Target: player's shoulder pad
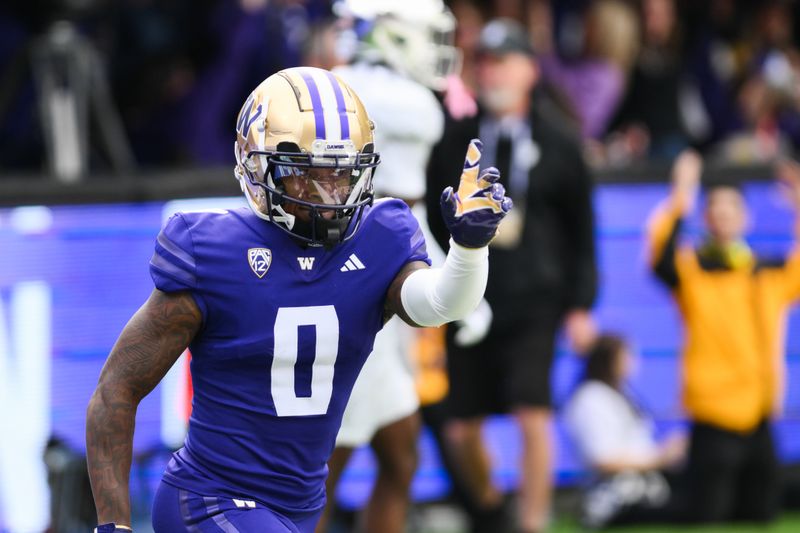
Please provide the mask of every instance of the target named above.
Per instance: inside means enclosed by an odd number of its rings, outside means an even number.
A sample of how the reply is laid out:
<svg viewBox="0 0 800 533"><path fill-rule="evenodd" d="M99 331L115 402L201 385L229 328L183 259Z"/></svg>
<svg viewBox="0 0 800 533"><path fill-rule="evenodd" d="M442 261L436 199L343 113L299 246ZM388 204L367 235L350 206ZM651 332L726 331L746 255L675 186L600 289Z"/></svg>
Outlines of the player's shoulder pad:
<svg viewBox="0 0 800 533"><path fill-rule="evenodd" d="M405 202L399 199L391 197L385 197L375 201L369 213L369 223L388 231L391 235L396 236L402 240L405 240L422 234L417 220L410 208Z"/></svg>
<svg viewBox="0 0 800 533"><path fill-rule="evenodd" d="M388 228L396 229L399 224L403 224L409 217L416 221L410 209L406 203L399 199L391 197L384 197L374 201L368 215L369 222L375 223Z"/></svg>
<svg viewBox="0 0 800 533"><path fill-rule="evenodd" d="M226 209L206 209L202 210L197 210L181 211L177 212L170 217L170 221L174 218L182 218L189 230L217 222L221 219L226 218L230 215L230 211Z"/></svg>
<svg viewBox="0 0 800 533"><path fill-rule="evenodd" d="M377 237L377 241L383 243L392 243L397 245L399 249L407 250L412 260L420 260L431 264L427 254L424 235L417 220L408 205L403 201L396 198L387 197L375 201L368 214L366 222L374 229L370 231L381 233Z"/></svg>
<svg viewBox="0 0 800 533"><path fill-rule="evenodd" d="M249 218L253 214L247 206L236 209L213 209L190 211L181 211L172 216L183 221L184 226L195 242L211 243L229 240L233 232L237 231L243 225L253 225ZM167 224L169 225L172 219Z"/></svg>
<svg viewBox="0 0 800 533"><path fill-rule="evenodd" d="M166 292L172 292L182 290L190 290L197 287L197 263L194 251L194 242L186 221L180 213L176 213L169 218L156 238L154 253L150 261L150 272L157 288Z"/></svg>
<svg viewBox="0 0 800 533"><path fill-rule="evenodd" d="M188 256L195 257L195 243L199 240L207 240L216 236L224 236L228 234L218 224L225 224L224 220L230 218L227 210L218 209L216 210L192 211L180 211L173 214L167 220L158 236L156 244L156 252L167 258L180 258L184 264L190 264L194 269L194 260L189 260Z"/></svg>

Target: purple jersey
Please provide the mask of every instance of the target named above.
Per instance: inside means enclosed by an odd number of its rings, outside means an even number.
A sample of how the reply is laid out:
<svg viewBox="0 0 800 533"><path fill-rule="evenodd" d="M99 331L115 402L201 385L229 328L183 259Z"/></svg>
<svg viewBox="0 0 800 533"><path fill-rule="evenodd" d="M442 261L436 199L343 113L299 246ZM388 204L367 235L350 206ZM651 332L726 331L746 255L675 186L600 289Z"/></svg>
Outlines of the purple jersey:
<svg viewBox="0 0 800 533"><path fill-rule="evenodd" d="M190 291L203 314L204 325L192 343L193 410L184 447L173 455L163 480L179 488L201 494L255 500L277 510L292 513L316 510L324 506L326 467L354 381L373 346L374 337L381 328L386 291L402 266L411 261L428 261L424 238L410 210L400 200L383 200L364 210L360 228L350 240L331 249L300 246L278 227L255 216L249 209L175 214L159 235L150 267L156 287L165 292Z"/></svg>

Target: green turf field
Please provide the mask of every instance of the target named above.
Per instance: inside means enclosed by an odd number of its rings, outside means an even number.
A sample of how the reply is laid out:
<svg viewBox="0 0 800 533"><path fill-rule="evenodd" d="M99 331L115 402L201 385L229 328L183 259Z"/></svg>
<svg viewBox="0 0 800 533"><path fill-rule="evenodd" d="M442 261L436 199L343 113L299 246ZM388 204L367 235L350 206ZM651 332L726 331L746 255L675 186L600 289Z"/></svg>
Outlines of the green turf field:
<svg viewBox="0 0 800 533"><path fill-rule="evenodd" d="M740 524L732 525L720 525L701 527L693 527L681 525L633 526L603 529L602 533L800 533L800 511L791 511L783 514L780 519L770 526ZM466 517L460 510L449 504L434 504L425 507L425 512L419 514L414 521L414 526L407 529L416 533L468 533L469 529ZM556 511L557 519L547 533L585 533L589 530L581 528L571 512L563 508ZM336 529L336 533L344 533L349 530L345 529Z"/></svg>
<svg viewBox="0 0 800 533"><path fill-rule="evenodd" d="M740 525L725 525L700 527L678 526L634 526L614 528L610 528L602 531L609 533L720 533L800 533L800 513L795 512L785 514L775 523L769 526L738 524ZM575 533L583 530L575 523L568 520L559 520L552 529L553 533Z"/></svg>

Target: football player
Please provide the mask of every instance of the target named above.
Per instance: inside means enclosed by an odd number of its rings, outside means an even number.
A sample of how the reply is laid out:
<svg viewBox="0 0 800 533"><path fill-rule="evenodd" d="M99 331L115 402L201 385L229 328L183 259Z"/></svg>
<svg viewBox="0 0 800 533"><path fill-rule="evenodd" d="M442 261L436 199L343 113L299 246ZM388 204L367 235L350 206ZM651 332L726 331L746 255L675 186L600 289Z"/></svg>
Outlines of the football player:
<svg viewBox="0 0 800 533"><path fill-rule="evenodd" d="M325 504L326 467L351 389L381 327L394 313L414 326L436 326L466 316L481 300L488 273L488 244L511 205L494 169L479 170L481 142L471 141L458 191L448 186L442 194L442 212L453 238L442 268L429 268L424 239L406 204L398 200L373 201L372 175L380 160L373 143L373 125L356 94L336 76L324 70L302 67L280 71L260 84L247 99L236 121L235 170L250 208L175 214L158 236L149 268L156 288L125 327L107 359L87 412L87 460L101 533L130 530L129 480L136 406L151 391L188 345L192 349L193 409L185 445L173 455L157 491L152 512L155 532L178 533L186 531L312 532Z"/></svg>
<svg viewBox="0 0 800 533"><path fill-rule="evenodd" d="M406 2L391 0L347 0L338 4L340 15L351 21L352 30L342 36L355 39L355 55L350 64L334 69L335 74L357 91L378 126L374 135L381 151L380 179L375 184L376 197L397 197L410 206L426 238L428 254L434 265L441 265L445 255L428 232L425 210L426 168L431 150L443 132L444 116L433 92L444 90L449 76L455 75L460 63L460 52L453 46L455 19L441 0L421 0ZM419 402L410 353L413 349L416 334L396 316L386 324L376 338L373 350L356 382L344 415L329 466L327 485L328 504L316 532L324 533L334 504L336 486L354 450L369 444L376 455L377 475L363 518L363 531L380 533L399 533L404 530L411 482L417 466L417 444L420 428Z"/></svg>

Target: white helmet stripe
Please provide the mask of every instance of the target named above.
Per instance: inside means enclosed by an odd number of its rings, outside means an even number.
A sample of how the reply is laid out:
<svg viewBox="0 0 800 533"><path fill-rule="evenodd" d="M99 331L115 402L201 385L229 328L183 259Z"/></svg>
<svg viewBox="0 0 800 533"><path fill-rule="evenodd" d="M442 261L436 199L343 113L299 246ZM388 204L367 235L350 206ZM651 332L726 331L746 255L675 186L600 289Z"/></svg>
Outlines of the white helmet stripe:
<svg viewBox="0 0 800 533"><path fill-rule="evenodd" d="M338 111L338 104L331 80L322 71L315 69L309 69L316 85L318 89L322 106L323 115L325 126L325 141L337 141L342 140L341 121Z"/></svg>

